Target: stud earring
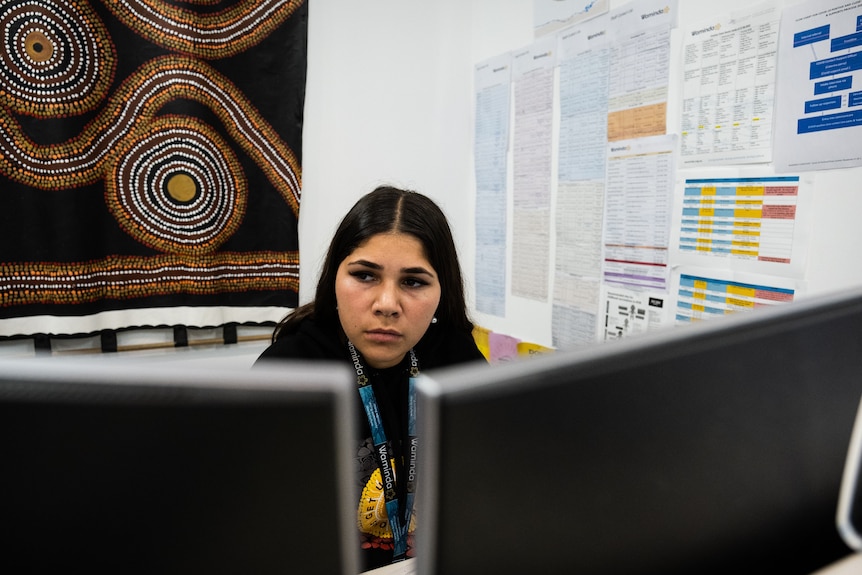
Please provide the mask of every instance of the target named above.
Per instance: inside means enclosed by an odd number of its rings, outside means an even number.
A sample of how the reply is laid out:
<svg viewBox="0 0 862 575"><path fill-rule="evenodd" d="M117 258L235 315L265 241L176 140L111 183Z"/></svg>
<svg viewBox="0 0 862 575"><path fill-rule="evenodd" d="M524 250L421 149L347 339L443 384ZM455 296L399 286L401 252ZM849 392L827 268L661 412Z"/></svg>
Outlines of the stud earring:
<svg viewBox="0 0 862 575"><path fill-rule="evenodd" d="M438 320L435 315L435 317L432 318L431 322L432 324L436 324L438 321Z"/></svg>

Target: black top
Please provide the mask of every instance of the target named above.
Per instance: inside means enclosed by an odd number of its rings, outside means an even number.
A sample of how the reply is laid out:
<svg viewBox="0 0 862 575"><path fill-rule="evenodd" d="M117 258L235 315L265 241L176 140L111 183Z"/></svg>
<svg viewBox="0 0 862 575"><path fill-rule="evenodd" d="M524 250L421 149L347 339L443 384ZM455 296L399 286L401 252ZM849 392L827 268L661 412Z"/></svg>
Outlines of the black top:
<svg viewBox="0 0 862 575"><path fill-rule="evenodd" d="M357 402L360 410L358 421L362 423L357 431L356 466L356 479L361 499L357 508L357 523L360 532L362 571L391 563L393 538L389 529L382 493L382 487L369 425L361 402ZM371 382L394 460L397 473L403 463L401 446L407 442L407 395L410 357L408 353L399 365L381 370L371 369L360 355L360 360ZM283 334L262 353L257 362L274 359L314 359L344 361L353 365L344 335L339 326L325 326L311 318L305 318L293 332ZM475 343L471 333L447 328L439 324L431 324L427 332L414 349L421 371L467 362L486 360ZM422 510L416 510L408 539L411 555L413 544L413 526ZM398 481L399 488L403 488L407 482Z"/></svg>

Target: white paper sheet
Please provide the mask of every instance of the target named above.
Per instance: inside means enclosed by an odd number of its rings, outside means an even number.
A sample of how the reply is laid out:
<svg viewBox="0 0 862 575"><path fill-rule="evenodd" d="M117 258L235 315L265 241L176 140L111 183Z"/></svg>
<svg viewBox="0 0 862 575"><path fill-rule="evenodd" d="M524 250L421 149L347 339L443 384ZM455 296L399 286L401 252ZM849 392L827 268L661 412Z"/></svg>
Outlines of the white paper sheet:
<svg viewBox="0 0 862 575"><path fill-rule="evenodd" d="M479 311L498 316L505 316L507 221L508 200L507 189L507 172L510 128L511 55L507 53L478 64L474 70L475 100L474 150L476 181L476 261L475 265L476 297L476 306Z"/></svg>
<svg viewBox="0 0 862 575"><path fill-rule="evenodd" d="M682 166L758 163L770 162L772 158L772 133L778 34L780 14L773 2L741 12L721 15L684 30L683 96L681 125L680 160Z"/></svg>

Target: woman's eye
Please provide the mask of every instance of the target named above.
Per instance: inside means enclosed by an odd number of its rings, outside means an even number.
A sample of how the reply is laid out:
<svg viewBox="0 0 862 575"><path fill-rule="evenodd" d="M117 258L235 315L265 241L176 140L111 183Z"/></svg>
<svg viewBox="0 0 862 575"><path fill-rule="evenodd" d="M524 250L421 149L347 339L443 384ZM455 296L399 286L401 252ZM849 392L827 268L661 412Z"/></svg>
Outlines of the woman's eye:
<svg viewBox="0 0 862 575"><path fill-rule="evenodd" d="M362 282L370 281L375 277L371 272L363 271L354 271L356 272L351 272L351 276Z"/></svg>
<svg viewBox="0 0 862 575"><path fill-rule="evenodd" d="M427 285L427 282L423 280L415 278L406 278L403 283L408 287L412 288L416 288L421 287Z"/></svg>

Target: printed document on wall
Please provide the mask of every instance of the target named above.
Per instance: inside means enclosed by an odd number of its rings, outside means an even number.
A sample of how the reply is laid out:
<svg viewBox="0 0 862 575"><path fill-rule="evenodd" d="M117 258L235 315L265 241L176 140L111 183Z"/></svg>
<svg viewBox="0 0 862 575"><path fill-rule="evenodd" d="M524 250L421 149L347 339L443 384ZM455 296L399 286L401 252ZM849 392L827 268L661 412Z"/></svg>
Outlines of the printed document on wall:
<svg viewBox="0 0 862 575"><path fill-rule="evenodd" d="M677 182L671 251L673 263L705 266L786 277L803 278L806 270L808 247L810 243L812 175L760 175L755 171L728 170L701 171Z"/></svg>
<svg viewBox="0 0 862 575"><path fill-rule="evenodd" d="M728 314L753 310L757 308L791 303L800 296L804 287L803 282L786 278L726 270L705 269L693 267L682 267L673 273L673 293L675 297L675 304L673 312L674 324L683 324L720 317Z"/></svg>
<svg viewBox="0 0 862 575"><path fill-rule="evenodd" d="M609 54L606 29L607 19L602 16L560 35L559 77L560 123L559 127L557 200L555 212L556 250L555 274L570 274L598 279L601 271L602 233L604 206L604 184L607 150L606 125Z"/></svg>
<svg viewBox="0 0 862 575"><path fill-rule="evenodd" d="M778 36L780 13L771 1L742 12L719 15L690 27L684 31L683 102L682 106L680 155L682 167L712 164L766 163L772 160L772 133Z"/></svg>
<svg viewBox="0 0 862 575"><path fill-rule="evenodd" d="M527 48L513 53L514 114L513 137L513 220L511 293L515 295L539 301L548 301L550 277L550 238L553 116L555 55L555 37L551 36L535 42Z"/></svg>
<svg viewBox="0 0 862 575"><path fill-rule="evenodd" d="M774 163L777 172L847 168L862 165L862 44L862 0L815 0L785 8L782 14L779 38L779 65L776 90L776 113Z"/></svg>
<svg viewBox="0 0 862 575"><path fill-rule="evenodd" d="M636 0L608 13L611 48L608 124L607 136L609 141L613 141L665 134L667 122L667 109L670 63L670 49L671 29L676 25L678 9L676 0Z"/></svg>
<svg viewBox="0 0 862 575"><path fill-rule="evenodd" d="M602 234L607 146L607 110L610 50L607 17L603 16L559 33L559 88L560 112L557 195L555 209L555 254L552 329L552 338L556 347L595 341L602 258Z"/></svg>
<svg viewBox="0 0 862 575"><path fill-rule="evenodd" d="M674 184L674 164L675 136L657 136L648 138L609 143L604 218L603 283L627 287L662 290L667 288L669 264L668 253Z"/></svg>
<svg viewBox="0 0 862 575"><path fill-rule="evenodd" d="M670 325L669 308L669 298L666 292L649 292L641 290L630 290L615 286L603 286L601 332L599 336L599 341L606 341L644 333Z"/></svg>
<svg viewBox="0 0 862 575"><path fill-rule="evenodd" d="M510 99L511 83L511 55L507 53L479 64L474 70L475 98L474 148L476 187L476 262L475 267L477 311L503 317L505 313L507 228L507 161L509 146Z"/></svg>

